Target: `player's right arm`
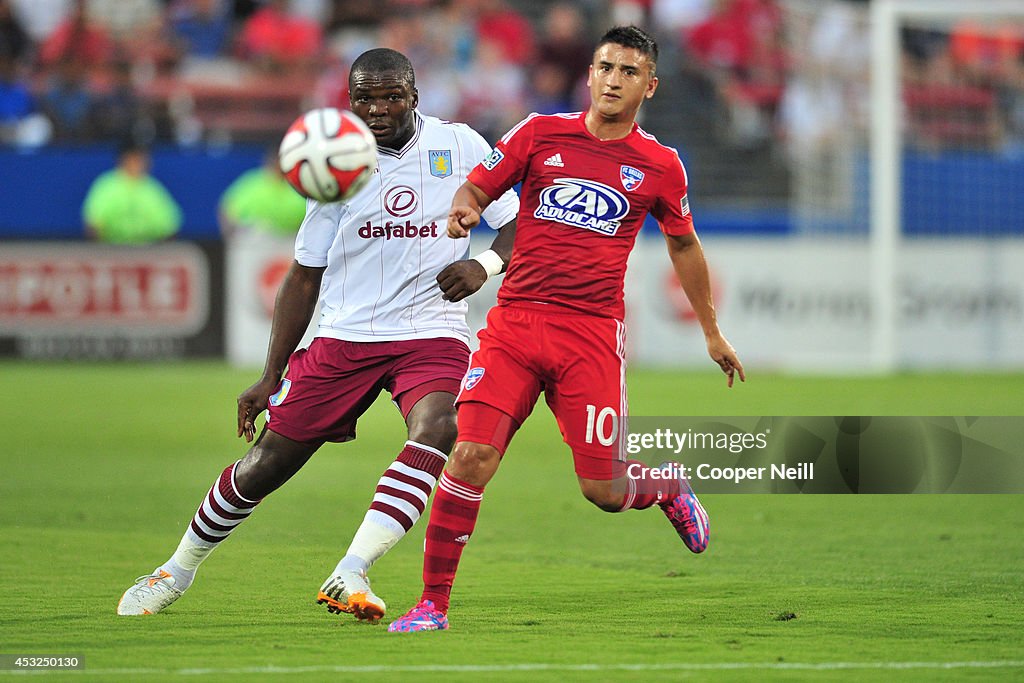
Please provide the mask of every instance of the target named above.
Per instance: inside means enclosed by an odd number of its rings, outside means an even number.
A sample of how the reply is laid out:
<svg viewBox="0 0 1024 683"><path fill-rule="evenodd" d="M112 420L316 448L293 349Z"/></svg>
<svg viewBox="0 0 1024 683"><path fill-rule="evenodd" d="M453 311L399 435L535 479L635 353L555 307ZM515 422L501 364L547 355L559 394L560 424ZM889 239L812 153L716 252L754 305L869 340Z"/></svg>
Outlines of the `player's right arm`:
<svg viewBox="0 0 1024 683"><path fill-rule="evenodd" d="M468 237L470 230L479 224L482 213L493 200L471 181L467 181L455 192L448 218L447 229L449 237L455 239Z"/></svg>
<svg viewBox="0 0 1024 683"><path fill-rule="evenodd" d="M251 442L255 434L255 420L262 411L266 409L269 399L279 384L286 368L290 356L302 339L314 312L325 268L304 266L294 261L277 294L265 367L259 380L239 395L237 400L238 410L237 435Z"/></svg>
<svg viewBox="0 0 1024 683"><path fill-rule="evenodd" d="M480 221L480 214L497 198L501 197L518 182L522 181L530 156L534 130L530 123L538 115L532 114L502 137L492 151L471 171L467 180L455 193L448 219L448 233L450 238L464 238Z"/></svg>
<svg viewBox="0 0 1024 683"><path fill-rule="evenodd" d="M267 406L270 397L276 389L287 366L288 360L300 342L316 308L321 283L327 264L327 256L346 213L343 203L325 204L308 199L306 214L296 237L295 260L279 288L276 300L265 367L261 378L238 397L238 435L251 442L255 434L255 419Z"/></svg>
<svg viewBox="0 0 1024 683"><path fill-rule="evenodd" d="M458 302L479 290L489 277L505 271L511 258L516 225L516 217L520 207L518 195L510 189L493 200L473 181L468 181L462 195L453 195L453 212L457 234L459 229L468 230L480 222L481 216L491 227L498 226L497 235L489 249L471 258L457 261L449 265L438 274L437 279L445 301ZM466 145L485 160L495 156L494 151L480 135L466 127ZM475 225L461 225L464 210L470 213L468 222ZM456 211L455 205L465 208ZM458 237L450 232L449 237Z"/></svg>

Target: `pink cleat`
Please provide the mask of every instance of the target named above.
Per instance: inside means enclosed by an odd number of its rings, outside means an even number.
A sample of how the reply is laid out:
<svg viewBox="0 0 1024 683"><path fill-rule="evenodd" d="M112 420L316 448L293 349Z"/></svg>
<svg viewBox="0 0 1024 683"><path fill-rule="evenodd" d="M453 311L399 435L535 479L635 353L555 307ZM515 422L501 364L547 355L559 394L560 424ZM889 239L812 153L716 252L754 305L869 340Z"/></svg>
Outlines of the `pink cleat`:
<svg viewBox="0 0 1024 683"><path fill-rule="evenodd" d="M434 603L430 600L421 600L417 605L404 615L393 622L388 627L388 632L401 632L405 633L422 631L447 630L449 625L446 615L435 607Z"/></svg>
<svg viewBox="0 0 1024 683"><path fill-rule="evenodd" d="M687 479L680 468L679 482L680 486L680 494L669 502L660 504L663 511L688 549L694 553L700 553L707 549L709 538L709 526L708 515L693 491ZM661 470L679 466L673 463L662 463Z"/></svg>

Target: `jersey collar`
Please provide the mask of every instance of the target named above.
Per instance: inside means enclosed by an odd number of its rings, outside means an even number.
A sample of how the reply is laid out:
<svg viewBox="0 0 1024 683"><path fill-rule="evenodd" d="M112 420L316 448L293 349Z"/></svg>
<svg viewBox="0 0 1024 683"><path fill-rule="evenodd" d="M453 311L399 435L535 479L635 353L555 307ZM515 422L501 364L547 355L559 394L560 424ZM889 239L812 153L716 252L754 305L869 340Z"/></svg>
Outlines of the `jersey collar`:
<svg viewBox="0 0 1024 683"><path fill-rule="evenodd" d="M591 133L586 125L586 117L589 110L583 110L578 117L579 126L583 130L584 134L592 140L601 144L612 144L626 141L635 136L640 128L636 120L634 120L630 132L624 137L611 140L602 140Z"/></svg>
<svg viewBox="0 0 1024 683"><path fill-rule="evenodd" d="M424 125L424 121L418 110L414 110L415 129L413 135L401 149L397 150L382 147L378 147L378 152L382 155L397 158L401 158L411 149L415 147L417 143Z"/></svg>

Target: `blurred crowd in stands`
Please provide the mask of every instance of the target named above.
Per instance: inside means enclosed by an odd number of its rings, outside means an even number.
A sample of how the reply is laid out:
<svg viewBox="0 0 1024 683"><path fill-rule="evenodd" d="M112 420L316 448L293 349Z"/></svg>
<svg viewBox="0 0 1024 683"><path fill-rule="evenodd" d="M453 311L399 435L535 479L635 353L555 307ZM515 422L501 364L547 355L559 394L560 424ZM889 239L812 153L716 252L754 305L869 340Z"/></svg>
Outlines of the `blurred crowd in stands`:
<svg viewBox="0 0 1024 683"><path fill-rule="evenodd" d="M1024 15L1013 21L986 22L976 19L966 18L956 22L947 31L930 27L912 27L903 29L905 89L904 97L912 129L919 142L931 146L954 142L973 147L1021 149L1024 144Z"/></svg>
<svg viewBox="0 0 1024 683"><path fill-rule="evenodd" d="M0 0L0 114L5 144L78 143L112 139L129 133L144 140L173 140L184 145L205 140L264 139L279 132L305 107L347 104L347 69L353 58L368 47L390 45L409 55L416 67L423 111L436 116L469 121L493 138L521 118L524 112L564 110L581 107L580 87L590 56L591 32L585 22L593 6L578 2L535 3L544 10L532 21L503 0L264 0Z"/></svg>
<svg viewBox="0 0 1024 683"><path fill-rule="evenodd" d="M408 54L416 67L422 112L471 123L492 141L527 113L577 110L587 105L585 77L594 38L615 22L648 26L664 44L659 74L675 76L676 87L659 92L660 98L696 101L709 112L721 144L742 147L774 145L798 155L837 136L862 133L866 129L870 49L867 0L583 0L556 2L497 0L0 0L0 143L19 146L106 141L131 136L141 142L172 141L182 145L272 140L304 108L347 105L347 69L353 58L368 47L388 45ZM989 148L1024 139L1024 22L987 24L964 19L947 26L913 26L901 33L909 132L922 145L956 144ZM673 130L654 131L671 142Z"/></svg>

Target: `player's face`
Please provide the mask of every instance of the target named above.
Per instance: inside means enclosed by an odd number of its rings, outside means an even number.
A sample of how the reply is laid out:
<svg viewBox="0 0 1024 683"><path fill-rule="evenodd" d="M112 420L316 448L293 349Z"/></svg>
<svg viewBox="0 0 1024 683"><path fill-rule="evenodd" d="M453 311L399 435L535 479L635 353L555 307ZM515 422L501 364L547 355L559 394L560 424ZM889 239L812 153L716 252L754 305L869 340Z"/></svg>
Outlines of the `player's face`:
<svg viewBox="0 0 1024 683"><path fill-rule="evenodd" d="M644 99L652 97L657 86L658 79L652 75L651 69L652 65L648 57L635 49L612 43L608 43L599 47L595 52L588 78L593 108L605 119L629 120L633 119Z"/></svg>
<svg viewBox="0 0 1024 683"><path fill-rule="evenodd" d="M418 104L418 93L398 72L390 71L375 73L360 71L352 75L350 81L350 109L367 124L374 136L378 145L392 149L400 149L413 135L415 128L415 118L413 112Z"/></svg>

